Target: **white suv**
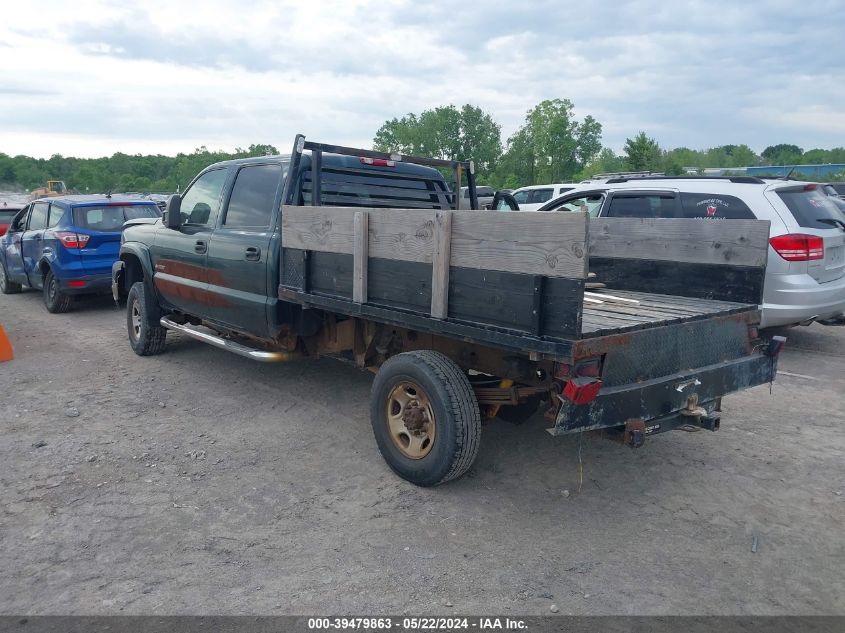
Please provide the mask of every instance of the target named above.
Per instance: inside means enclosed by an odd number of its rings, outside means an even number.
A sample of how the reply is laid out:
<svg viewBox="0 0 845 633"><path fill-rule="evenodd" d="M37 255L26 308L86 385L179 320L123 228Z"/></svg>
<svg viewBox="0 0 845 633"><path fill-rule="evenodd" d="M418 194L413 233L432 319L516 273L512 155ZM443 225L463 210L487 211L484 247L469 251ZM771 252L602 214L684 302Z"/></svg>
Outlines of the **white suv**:
<svg viewBox="0 0 845 633"><path fill-rule="evenodd" d="M599 184L584 184L542 206L539 211L588 211L592 216L615 217L658 217L718 219L757 219L770 221L770 244L766 271L762 309L762 327L812 323L845 324L845 215L840 206L824 193L816 183L743 177L690 177L618 178Z"/></svg>
<svg viewBox="0 0 845 633"><path fill-rule="evenodd" d="M582 185L574 183L555 183L555 184L526 186L512 191L512 195L522 211L533 211L537 210L549 201Z"/></svg>

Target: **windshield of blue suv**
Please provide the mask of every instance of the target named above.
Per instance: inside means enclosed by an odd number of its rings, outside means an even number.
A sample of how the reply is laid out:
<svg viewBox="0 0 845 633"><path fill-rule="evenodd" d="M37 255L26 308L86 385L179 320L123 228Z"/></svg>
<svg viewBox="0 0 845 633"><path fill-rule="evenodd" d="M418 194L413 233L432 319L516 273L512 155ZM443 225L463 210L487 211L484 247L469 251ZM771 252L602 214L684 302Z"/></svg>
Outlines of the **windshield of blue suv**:
<svg viewBox="0 0 845 633"><path fill-rule="evenodd" d="M135 205L131 204L121 205L87 206L74 208L73 214L74 220L74 225L80 228L96 231L113 232L121 231L125 221L140 218L154 218L159 217L158 207L152 204Z"/></svg>
<svg viewBox="0 0 845 633"><path fill-rule="evenodd" d="M806 228L829 229L836 226L845 220L845 214L835 200L813 186L800 185L795 187L782 188L777 190L777 194L788 208L799 225Z"/></svg>

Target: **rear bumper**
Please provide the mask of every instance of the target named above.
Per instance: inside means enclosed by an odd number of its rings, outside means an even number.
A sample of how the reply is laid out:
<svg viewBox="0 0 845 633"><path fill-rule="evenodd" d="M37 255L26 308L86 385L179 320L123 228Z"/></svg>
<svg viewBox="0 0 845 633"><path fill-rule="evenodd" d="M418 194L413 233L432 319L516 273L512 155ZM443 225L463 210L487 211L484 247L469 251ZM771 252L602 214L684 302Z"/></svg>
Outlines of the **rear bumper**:
<svg viewBox="0 0 845 633"><path fill-rule="evenodd" d="M820 320L834 318L845 313L845 277L835 281L820 284L807 274L787 275L771 275L767 277L762 308L761 327L771 327L797 324L814 318Z"/></svg>
<svg viewBox="0 0 845 633"><path fill-rule="evenodd" d="M70 295L91 294L107 293L111 285L111 275L86 275L84 276L76 276L70 279L59 279L59 286L62 293ZM84 282L83 286L69 285L73 282Z"/></svg>
<svg viewBox="0 0 845 633"><path fill-rule="evenodd" d="M548 430L553 435L615 427L623 425L630 420L643 420L649 427L649 421L657 421L677 416L687 405L689 396L697 395L700 406L711 411L716 399L733 392L774 381L778 360L760 353L745 357L643 382L602 389L596 399L586 405L575 405L568 401L563 404L556 418L555 426Z"/></svg>

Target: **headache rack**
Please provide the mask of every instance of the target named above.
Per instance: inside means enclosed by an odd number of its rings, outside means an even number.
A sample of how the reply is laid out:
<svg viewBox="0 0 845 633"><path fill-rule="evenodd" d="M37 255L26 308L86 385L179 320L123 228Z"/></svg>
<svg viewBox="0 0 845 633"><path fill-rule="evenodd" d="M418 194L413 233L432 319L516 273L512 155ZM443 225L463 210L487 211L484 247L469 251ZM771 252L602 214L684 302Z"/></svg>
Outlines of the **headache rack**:
<svg viewBox="0 0 845 633"><path fill-rule="evenodd" d="M462 161L412 156L306 141L305 136L299 133L295 138L289 175L285 182L282 200L284 205L368 207L377 208L459 209L461 205L461 188L464 175L468 186L470 208L478 208L474 163L468 160ZM391 174L388 168L375 173L373 167L393 168L402 163L431 167L451 175L452 191L442 181L434 180L423 174L416 175L402 170ZM325 154L358 158L360 164L327 165L323 159ZM310 151L310 157L303 157L304 150Z"/></svg>

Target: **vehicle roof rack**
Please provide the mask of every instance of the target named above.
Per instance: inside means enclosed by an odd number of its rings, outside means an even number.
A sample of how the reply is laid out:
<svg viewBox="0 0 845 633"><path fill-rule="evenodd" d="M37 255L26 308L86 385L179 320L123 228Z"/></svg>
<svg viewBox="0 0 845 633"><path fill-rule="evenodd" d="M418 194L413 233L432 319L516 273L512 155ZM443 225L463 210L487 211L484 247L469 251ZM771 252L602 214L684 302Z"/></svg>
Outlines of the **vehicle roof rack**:
<svg viewBox="0 0 845 633"><path fill-rule="evenodd" d="M753 176L718 176L696 175L689 175L685 176L641 176L630 178L626 177L614 178L607 180L606 184L611 184L645 180L723 180L735 183L752 184L765 184L765 181L760 178Z"/></svg>

